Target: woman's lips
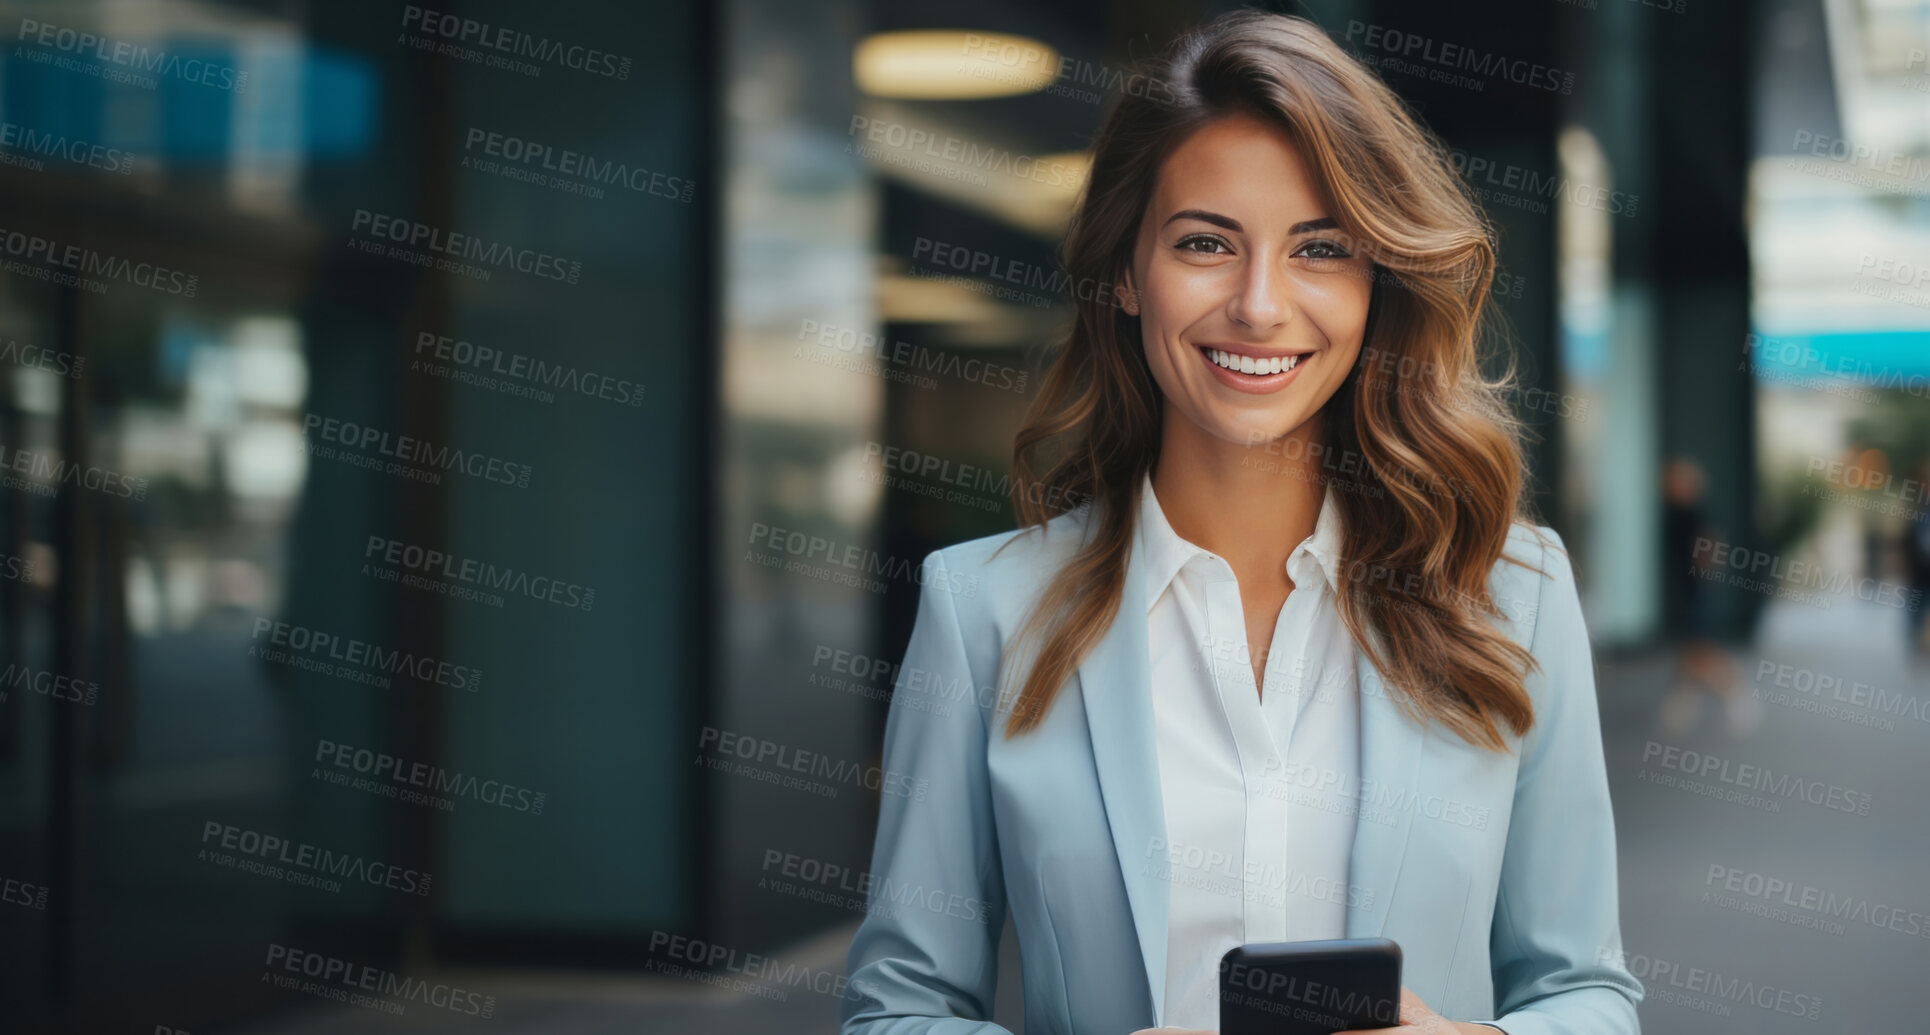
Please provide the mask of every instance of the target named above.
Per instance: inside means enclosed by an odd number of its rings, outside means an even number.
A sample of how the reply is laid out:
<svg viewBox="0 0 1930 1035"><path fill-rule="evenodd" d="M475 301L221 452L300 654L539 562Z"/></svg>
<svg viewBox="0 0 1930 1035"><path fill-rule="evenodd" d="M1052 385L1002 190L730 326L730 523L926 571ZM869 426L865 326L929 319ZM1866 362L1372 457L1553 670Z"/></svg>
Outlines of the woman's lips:
<svg viewBox="0 0 1930 1035"><path fill-rule="evenodd" d="M1208 347L1195 347L1201 361L1222 383L1235 390L1252 394L1266 394L1280 390L1293 380L1318 354L1311 352L1301 355L1293 368L1278 373L1268 374L1245 374L1221 366L1212 359Z"/></svg>

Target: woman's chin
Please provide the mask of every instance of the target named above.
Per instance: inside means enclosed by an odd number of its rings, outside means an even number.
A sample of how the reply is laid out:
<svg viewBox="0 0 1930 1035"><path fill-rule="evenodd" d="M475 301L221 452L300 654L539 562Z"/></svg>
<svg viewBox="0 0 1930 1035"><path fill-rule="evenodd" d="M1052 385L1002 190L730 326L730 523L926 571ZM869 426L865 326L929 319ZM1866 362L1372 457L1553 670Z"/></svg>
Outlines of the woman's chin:
<svg viewBox="0 0 1930 1035"><path fill-rule="evenodd" d="M1216 396L1224 390L1209 384L1204 391L1189 390L1182 396L1192 404L1175 407L1168 415L1183 417L1188 438L1245 448L1259 449L1270 445L1273 453L1280 452L1279 440L1303 430L1308 421L1318 415L1318 409L1309 412L1305 399L1289 401L1278 397L1246 396L1231 402Z"/></svg>
<svg viewBox="0 0 1930 1035"><path fill-rule="evenodd" d="M1237 446L1259 449L1278 443L1282 438L1290 435L1304 423L1304 416L1297 413L1286 415L1229 415L1215 422L1214 437Z"/></svg>

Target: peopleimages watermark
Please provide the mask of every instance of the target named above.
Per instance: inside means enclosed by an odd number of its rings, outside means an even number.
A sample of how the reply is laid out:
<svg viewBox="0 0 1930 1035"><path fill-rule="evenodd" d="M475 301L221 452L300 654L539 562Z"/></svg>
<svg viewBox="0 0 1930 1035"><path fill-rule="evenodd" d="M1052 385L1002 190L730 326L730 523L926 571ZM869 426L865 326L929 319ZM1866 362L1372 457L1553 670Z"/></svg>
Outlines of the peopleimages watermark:
<svg viewBox="0 0 1930 1035"><path fill-rule="evenodd" d="M1853 143L1845 139L1821 135L1808 130L1796 130L1792 136L1791 152L1801 156L1796 165L1797 170L1881 192L1921 196L1930 179L1930 159L1910 152Z"/></svg>
<svg viewBox="0 0 1930 1035"><path fill-rule="evenodd" d="M950 179L967 180L979 186L989 185L989 175L1000 175L1074 190L1084 183L1085 165L1052 158L1020 154L964 137L936 134L929 130L889 120L853 114L847 132L855 139L846 149L884 164L909 168Z"/></svg>
<svg viewBox="0 0 1930 1035"><path fill-rule="evenodd" d="M1524 297L1527 278L1523 275L1499 268L1494 274L1490 284L1489 293L1497 298L1520 299Z"/></svg>
<svg viewBox="0 0 1930 1035"><path fill-rule="evenodd" d="M1807 481L1803 488L1804 494L1878 513L1910 519L1922 508L1930 505L1930 484L1911 477L1899 478L1892 472L1834 458L1812 455L1807 460L1806 473L1812 480L1820 476L1831 490Z"/></svg>
<svg viewBox="0 0 1930 1035"><path fill-rule="evenodd" d="M24 907L43 911L47 905L49 890L46 886L23 881L10 877L0 878L0 904Z"/></svg>
<svg viewBox="0 0 1930 1035"><path fill-rule="evenodd" d="M98 683L73 676L35 669L21 663L9 662L0 673L0 702L8 701L14 692L24 690L44 696L51 700L72 702L91 707L97 702L101 688Z"/></svg>
<svg viewBox="0 0 1930 1035"><path fill-rule="evenodd" d="M505 595L518 596L569 608L591 611L597 594L594 588L558 579L376 535L369 535L365 543L363 574L454 597L476 600L497 607L504 607Z"/></svg>
<svg viewBox="0 0 1930 1035"><path fill-rule="evenodd" d="M1652 1000L1718 1016L1731 1016L1731 1004L1752 1005L1765 1010L1814 1020L1819 1019L1823 1000L1819 997L1769 983L1734 977L1711 969L1687 965L1640 953L1628 953L1605 947L1598 951L1598 961L1624 969L1644 984L1646 996Z"/></svg>
<svg viewBox="0 0 1930 1035"><path fill-rule="evenodd" d="M1926 708L1924 698L1894 691L1882 687L1764 658L1759 661L1751 696L1760 700L1856 725L1867 726L1887 732L1895 729L1894 717L1930 724L1930 708Z"/></svg>
<svg viewBox="0 0 1930 1035"><path fill-rule="evenodd" d="M577 194L599 200L606 196L604 187L621 188L636 194L690 203L694 197L694 182L690 179L478 127L470 126L465 135L461 167L567 193Z"/></svg>
<svg viewBox="0 0 1930 1035"><path fill-rule="evenodd" d="M1436 360L1373 346L1363 346L1357 362L1363 369L1372 369L1387 376L1387 382L1395 393L1413 395L1440 395L1448 376L1448 366ZM1593 402L1586 397L1533 385L1511 382L1503 389L1503 393L1522 414L1538 413L1578 422L1587 421ZM1458 376L1458 380L1470 389L1481 390L1485 383L1477 370L1465 369Z"/></svg>
<svg viewBox="0 0 1930 1035"><path fill-rule="evenodd" d="M1389 997L1377 997L1357 989L1310 979L1285 969L1256 967L1237 960L1221 962L1222 985L1219 994L1222 1005L1233 1004L1249 1010L1260 1010L1314 1025L1320 1030L1336 1030L1351 1017L1370 1016L1376 1028L1395 1025L1398 1014L1398 1001Z"/></svg>
<svg viewBox="0 0 1930 1035"><path fill-rule="evenodd" d="M1350 19L1345 34L1346 40L1387 56L1365 55L1362 61L1372 67L1417 75L1432 80L1479 91L1487 84L1480 77L1565 95L1573 93L1575 73L1457 43L1439 41L1428 36Z"/></svg>
<svg viewBox="0 0 1930 1035"><path fill-rule="evenodd" d="M886 555L855 544L844 544L816 535L752 521L744 561L765 567L784 570L840 585L847 585L882 593L889 587L884 579L901 579L922 587L926 578L923 566L917 561ZM946 570L944 583L938 587L959 596L976 597L979 576ZM760 554L756 550L774 551Z"/></svg>
<svg viewBox="0 0 1930 1035"><path fill-rule="evenodd" d="M44 159L48 158L113 173L124 174L131 172L135 163L135 155L127 151L77 137L40 130L10 121L0 121L0 164L16 165L36 172L45 170Z"/></svg>
<svg viewBox="0 0 1930 1035"><path fill-rule="evenodd" d="M1247 444L1249 451L1242 456L1241 465L1267 473L1299 476L1313 483L1373 499L1384 499L1388 491L1378 480L1363 453L1297 437L1271 437L1261 432L1249 431ZM1451 481L1443 480L1437 484L1448 489Z"/></svg>
<svg viewBox="0 0 1930 1035"><path fill-rule="evenodd" d="M1258 793L1325 811L1355 813L1361 818L1388 826L1398 821L1401 812L1469 829L1487 830L1491 821L1491 809L1427 791L1414 789L1400 783L1357 776L1328 767L1307 765L1270 754L1261 760L1259 778L1265 789Z"/></svg>
<svg viewBox="0 0 1930 1035"><path fill-rule="evenodd" d="M899 709L930 712L941 717L950 716L952 704L998 712L1016 705L1016 700L1005 700L996 686L976 686L968 675L961 677L881 657L875 657L820 643L813 649L812 666L814 670L805 683L882 702L889 702Z"/></svg>
<svg viewBox="0 0 1930 1035"><path fill-rule="evenodd" d="M74 286L92 293L105 293L111 282L119 282L185 298L194 298L198 289L199 276L144 261L137 262L121 256L108 255L84 245L70 244L21 231L0 229L0 252L9 258L0 267L11 273L60 285Z"/></svg>
<svg viewBox="0 0 1930 1035"><path fill-rule="evenodd" d="M489 280L495 270L507 269L540 279L575 284L581 279L582 263L533 249L514 245L358 207L352 217L351 230L358 235L349 239L350 246L357 250L484 281Z"/></svg>
<svg viewBox="0 0 1930 1035"><path fill-rule="evenodd" d="M1801 560L1788 560L1776 554L1698 536L1691 553L1695 563L1690 572L1696 577L1774 596L1775 598L1827 609L1846 593L1864 601L1915 612L1922 608L1922 591L1869 577L1855 578L1844 571Z"/></svg>
<svg viewBox="0 0 1930 1035"><path fill-rule="evenodd" d="M1321 666L1302 652L1286 648L1275 650L1272 643L1256 652L1246 638L1203 633L1197 638L1196 649L1185 663L1188 670L1210 675L1217 679L1244 681L1252 676L1256 663L1260 669L1260 686L1284 699L1297 702L1308 700L1323 703L1336 702L1355 682L1353 662Z"/></svg>
<svg viewBox="0 0 1930 1035"><path fill-rule="evenodd" d="M142 477L134 477L93 465L80 465L44 451L17 448L0 443L0 485L48 496L54 495L60 485L68 485L136 501L145 500L149 481Z"/></svg>
<svg viewBox="0 0 1930 1035"><path fill-rule="evenodd" d="M1142 873L1171 882L1280 907L1288 897L1341 904L1350 909L1370 909L1378 895L1375 889L1298 870L1280 860L1269 860L1250 855L1237 859L1218 849L1172 841L1163 837L1149 837Z"/></svg>
<svg viewBox="0 0 1930 1035"><path fill-rule="evenodd" d="M484 676L481 670L428 656L388 648L352 637L346 637L300 625L256 617L247 656L383 687L390 686L390 676L407 676L420 682L473 693L479 690Z"/></svg>
<svg viewBox="0 0 1930 1035"><path fill-rule="evenodd" d="M1744 337L1744 356L1737 369L1748 369L1760 380L1782 383L1798 388L1839 395L1865 403L1876 403L1880 398L1872 388L1896 390L1921 398L1930 396L1930 376L1907 373L1898 369L1872 365L1865 357L1854 355L1833 355L1829 350L1820 350L1808 339L1791 339L1763 336L1751 332ZM1822 376L1806 376L1800 372L1811 367L1817 368ZM1869 382L1870 387L1865 387L1850 379Z"/></svg>
<svg viewBox="0 0 1930 1035"><path fill-rule="evenodd" d="M641 383L521 354L422 330L416 333L410 371L549 404L555 400L558 392L573 397L592 398L634 407L642 405L645 388Z"/></svg>
<svg viewBox="0 0 1930 1035"><path fill-rule="evenodd" d="M1821 807L1861 816L1869 816L1873 801L1872 794L1750 763L1740 763L1718 755L1676 747L1649 739L1644 746L1638 780L1687 791L1771 812L1780 812L1783 801L1798 800ZM1646 767L1651 763L1660 768L1655 772Z"/></svg>
<svg viewBox="0 0 1930 1035"><path fill-rule="evenodd" d="M1870 900L1864 896L1841 894L1804 883L1712 862L1707 869L1701 901L1802 927L1814 928L1838 935L1845 931L1845 921L1921 938L1930 938L1930 917L1923 912Z"/></svg>
<svg viewBox="0 0 1930 1035"><path fill-rule="evenodd" d="M400 25L406 31L399 36L398 42L487 67L505 69L535 78L548 66L621 81L629 78L633 65L632 58L589 46L566 43L507 27L408 4L403 7Z"/></svg>
<svg viewBox="0 0 1930 1035"><path fill-rule="evenodd" d="M73 379L80 379L86 367L87 357L25 343L9 338L0 347L0 362L7 362L21 368L43 370Z"/></svg>
<svg viewBox="0 0 1930 1035"><path fill-rule="evenodd" d="M1357 559L1345 564L1336 564L1334 578L1360 586L1365 590L1364 601L1370 607L1401 609L1415 614L1441 616L1448 608L1481 615L1497 615L1518 625L1531 626L1537 613L1536 606L1525 599L1495 596L1485 589L1478 593L1471 593L1441 578L1410 568L1398 568L1378 563Z"/></svg>
<svg viewBox="0 0 1930 1035"><path fill-rule="evenodd" d="M960 463L934 455L868 440L863 454L867 464L877 463L879 470L875 475L866 475L878 483L946 502L960 503L979 509L1003 512L1016 489L1009 475L985 466ZM1017 494L1030 502L1058 512L1081 510L1089 504L1091 497L1066 491L1063 487L1035 480L1017 486Z"/></svg>
<svg viewBox="0 0 1930 1035"><path fill-rule="evenodd" d="M911 279L939 283L995 299L1023 304L1042 309L1050 309L1059 299L1043 295L1030 293L1005 285L987 281L965 274L949 272L941 268L930 268L913 265L906 268L905 275Z"/></svg>
<svg viewBox="0 0 1930 1035"><path fill-rule="evenodd" d="M1558 201L1615 215L1635 217L1639 204L1638 195L1570 179L1563 175L1546 173L1477 155L1455 148L1448 151L1449 163L1483 201L1518 208L1545 215L1551 210L1550 202Z"/></svg>
<svg viewBox="0 0 1930 1035"><path fill-rule="evenodd" d="M1914 261L1893 257L1881 257L1866 252L1860 258L1856 279L1851 286L1851 290L1866 297L1922 308L1930 308L1930 292L1925 291L1926 284L1930 284L1930 264L1920 259Z"/></svg>
<svg viewBox="0 0 1930 1035"><path fill-rule="evenodd" d="M419 896L429 895L434 876L414 869L325 848L209 818L203 824L196 860L337 894L347 885L366 885Z"/></svg>
<svg viewBox="0 0 1930 1035"><path fill-rule="evenodd" d="M171 78L240 94L246 92L249 76L246 71L196 57L190 57L29 18L22 18L15 38L74 58L65 60L47 52L16 49L16 56L89 74L108 81L127 82L145 89L154 89L157 78ZM103 64L90 66L77 63L74 59L89 59Z"/></svg>
<svg viewBox="0 0 1930 1035"><path fill-rule="evenodd" d="M1930 78L1920 73L1930 64L1930 52L1920 46L1909 51L1905 66L1906 71L1894 81L1898 85L1917 92L1930 93Z"/></svg>
<svg viewBox="0 0 1930 1035"><path fill-rule="evenodd" d="M1118 92L1170 105L1178 100L1170 83L1129 70L1115 69L1097 62L1058 55L1013 37L988 36L966 32L960 51L969 60L959 63L954 70L976 78L1030 84L1036 81L1036 75L1027 75L1026 68L1049 73L1052 82L1037 92L1099 104L1107 93Z"/></svg>
<svg viewBox="0 0 1930 1035"><path fill-rule="evenodd" d="M827 797L837 797L841 785L857 786L884 794L924 802L930 793L927 779L885 770L879 766L868 766L759 737L706 726L699 732L697 765Z"/></svg>
<svg viewBox="0 0 1930 1035"><path fill-rule="evenodd" d="M34 559L10 554L0 553L0 580L10 581L33 582L36 578L36 565Z"/></svg>
<svg viewBox="0 0 1930 1035"><path fill-rule="evenodd" d="M546 793L424 762L412 762L389 754L320 738L312 761L323 764L311 771L311 778L445 811L454 811L456 797L532 815L542 815L546 802Z"/></svg>
<svg viewBox="0 0 1930 1035"><path fill-rule="evenodd" d="M304 414L304 431L308 435L307 450L318 457L336 458L355 466L362 466L414 480L440 485L440 473L459 473L483 480L527 489L533 469L528 465L384 430L376 427L308 412Z"/></svg>
<svg viewBox="0 0 1930 1035"><path fill-rule="evenodd" d="M415 1003L470 1016L493 1018L495 997L443 983L405 976L396 972L282 944L270 943L267 948L263 981L279 988L300 991L322 998L397 1015L405 1013L407 1003Z"/></svg>
<svg viewBox="0 0 1930 1035"><path fill-rule="evenodd" d="M984 925L990 923L992 913L987 903L977 898L896 880L889 876L875 877L872 873L769 847L764 850L758 889L843 909L894 918L902 910L924 911Z"/></svg>
<svg viewBox="0 0 1930 1035"><path fill-rule="evenodd" d="M959 275L958 279L975 282L979 278L995 282L990 293L995 297L1046 307L1060 298L1071 298L1119 308L1124 305L1118 284L1088 277L1075 279L1057 267L1007 258L983 250L920 236L914 239L911 256L914 261L922 260L938 270L947 270ZM1044 292L1040 295L1026 294L1021 288Z"/></svg>
<svg viewBox="0 0 1930 1035"><path fill-rule="evenodd" d="M1343 492L1371 499L1385 499L1392 483L1384 480L1361 450L1292 436L1272 437L1262 432L1248 432L1248 453L1242 457L1241 465L1265 472L1293 476ZM1480 498L1481 490L1460 477L1427 471L1402 469L1388 473L1408 489L1450 499L1472 500ZM1586 413L1586 407L1571 412Z"/></svg>
<svg viewBox="0 0 1930 1035"><path fill-rule="evenodd" d="M803 987L817 994L839 997L846 995L847 976L754 953L744 953L727 946L657 929L652 932L648 951L668 958L646 960L644 970L782 1002L788 1001L787 988Z"/></svg>
<svg viewBox="0 0 1930 1035"><path fill-rule="evenodd" d="M1023 394L1028 386L1029 371L974 357L965 357L900 341L895 343L879 334L803 318L796 341L811 344L813 351L794 348L793 357L909 384L924 390L938 387L934 375ZM865 362L867 357L877 361L876 365Z"/></svg>

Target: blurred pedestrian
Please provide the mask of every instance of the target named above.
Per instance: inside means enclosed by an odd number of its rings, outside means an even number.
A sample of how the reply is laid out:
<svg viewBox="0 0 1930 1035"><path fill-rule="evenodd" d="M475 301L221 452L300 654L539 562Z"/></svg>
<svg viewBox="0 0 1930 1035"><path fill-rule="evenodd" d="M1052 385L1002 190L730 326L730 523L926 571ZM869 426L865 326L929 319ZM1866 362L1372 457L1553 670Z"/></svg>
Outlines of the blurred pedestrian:
<svg viewBox="0 0 1930 1035"><path fill-rule="evenodd" d="M1697 727L1705 692L1720 703L1728 733L1737 738L1749 736L1760 720L1761 704L1743 689L1738 666L1718 641L1718 599L1707 573L1717 570L1706 551L1697 551L1697 541L1713 538L1702 505L1705 483L1704 471L1694 460L1679 456L1666 466L1663 474L1665 582L1665 623L1668 635L1677 645L1678 656L1671 688L1659 711L1659 725L1669 736L1679 738Z"/></svg>

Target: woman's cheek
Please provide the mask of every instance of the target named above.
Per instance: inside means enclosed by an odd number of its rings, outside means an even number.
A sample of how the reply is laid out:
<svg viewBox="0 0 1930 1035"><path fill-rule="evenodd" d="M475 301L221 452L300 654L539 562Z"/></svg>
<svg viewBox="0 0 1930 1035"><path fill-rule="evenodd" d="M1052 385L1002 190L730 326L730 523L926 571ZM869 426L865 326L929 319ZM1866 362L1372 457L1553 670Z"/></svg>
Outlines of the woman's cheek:
<svg viewBox="0 0 1930 1035"><path fill-rule="evenodd" d="M1321 304L1341 309L1359 308L1363 313L1371 293L1371 282L1363 273L1343 269L1304 273L1295 281L1302 295L1310 301L1319 299Z"/></svg>
<svg viewBox="0 0 1930 1035"><path fill-rule="evenodd" d="M1344 274L1331 274L1328 279L1303 284L1302 296L1304 308L1329 345L1343 348L1358 342L1363 335L1371 296L1370 286L1360 278Z"/></svg>
<svg viewBox="0 0 1930 1035"><path fill-rule="evenodd" d="M1159 310L1166 322L1186 326L1197 312L1211 309L1216 296L1222 292L1212 271L1179 264L1164 271L1157 286Z"/></svg>

